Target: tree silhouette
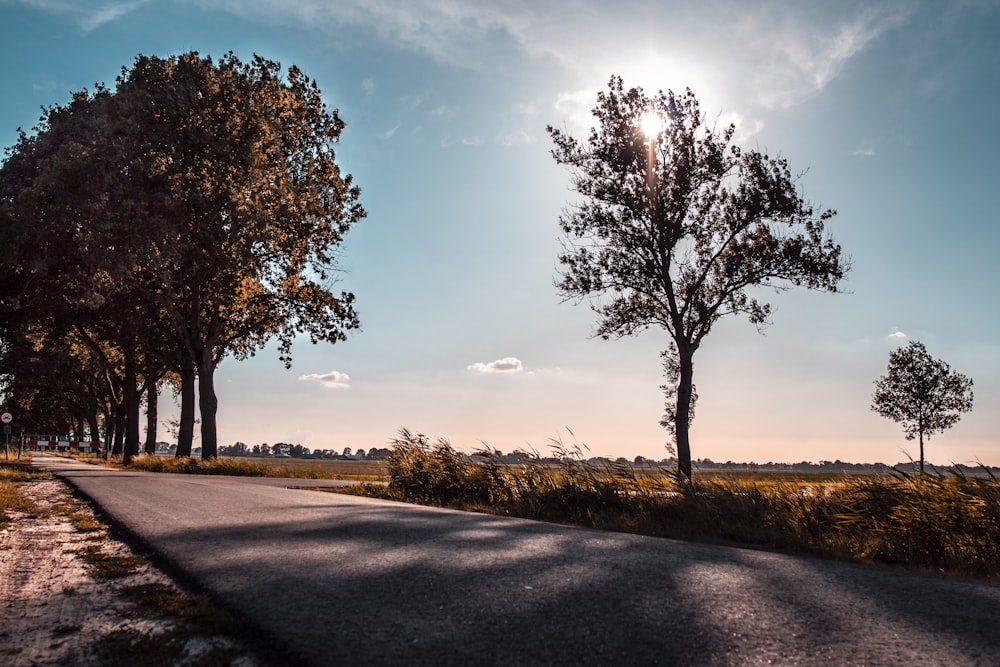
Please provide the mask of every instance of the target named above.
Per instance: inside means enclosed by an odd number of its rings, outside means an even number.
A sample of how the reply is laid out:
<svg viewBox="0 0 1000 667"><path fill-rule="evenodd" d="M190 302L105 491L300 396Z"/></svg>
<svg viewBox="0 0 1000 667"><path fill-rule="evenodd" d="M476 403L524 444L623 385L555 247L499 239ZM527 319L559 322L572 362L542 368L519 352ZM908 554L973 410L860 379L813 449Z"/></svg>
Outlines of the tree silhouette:
<svg viewBox="0 0 1000 667"><path fill-rule="evenodd" d="M881 415L902 424L906 439L919 438L920 456L920 473L924 473L924 439L937 432L942 432L958 422L962 414L971 411L973 402L972 380L963 374L951 370L947 363L931 357L922 342L912 341L906 346L890 352L887 374L876 380L871 409Z"/></svg>
<svg viewBox="0 0 1000 667"><path fill-rule="evenodd" d="M582 142L551 126L547 129L554 143L553 158L573 172L572 184L584 201L560 217L565 246L559 258L563 271L558 287L567 299L589 299L600 320L595 334L605 339L630 335L655 325L667 331L672 343L664 354L668 407L665 422L675 439L679 474L691 478L690 424L694 397L693 356L713 326L723 315L744 314L757 326L766 324L771 308L747 290L759 286L781 290L795 285L834 292L847 269L840 247L824 235L824 223L835 214L830 209L817 213L801 196L786 161L733 144L734 125L721 129L706 125L693 92L645 94L641 88L624 89L621 77L612 77L607 91L600 92L593 113L599 123Z"/></svg>
<svg viewBox="0 0 1000 667"><path fill-rule="evenodd" d="M345 125L336 112L327 109L317 85L295 67L287 68L258 56L246 64L230 53L217 61L189 53L165 59L142 55L118 77L116 88L77 93L69 105L47 109L33 137L22 132L0 170L0 231L17 242L11 261L0 260L7 280L1 288L0 335L10 336L27 321L85 322L76 332L97 352L106 342L115 348L128 434L125 455L138 452L138 419L142 387L172 372L180 383L181 407L177 455L190 454L194 423L194 382L197 377L203 458L217 455L215 369L225 356L246 358L277 337L281 360L290 365L292 342L303 333L313 342L343 340L358 324L351 293L332 291L338 272L337 255L347 230L364 216L359 190L339 168L333 149Z"/></svg>
<svg viewBox="0 0 1000 667"><path fill-rule="evenodd" d="M337 273L336 253L347 230L364 216L358 189L336 163L333 148L344 126L336 111L328 111L315 84L294 66L283 73L279 64L257 57L246 65L230 54L216 62L191 53L168 59L141 57L119 79L118 92L135 121L128 132L128 143L143 147L143 171L163 174L169 183L167 214L160 218L168 235L144 267L155 289L149 295L166 313L187 360L182 366L182 375L192 367L197 371L203 459L215 456L217 449L214 371L225 356L248 357L276 336L282 360L290 365L292 343L297 334L307 333L312 341L340 342L358 323L351 293L335 294L329 289Z"/></svg>

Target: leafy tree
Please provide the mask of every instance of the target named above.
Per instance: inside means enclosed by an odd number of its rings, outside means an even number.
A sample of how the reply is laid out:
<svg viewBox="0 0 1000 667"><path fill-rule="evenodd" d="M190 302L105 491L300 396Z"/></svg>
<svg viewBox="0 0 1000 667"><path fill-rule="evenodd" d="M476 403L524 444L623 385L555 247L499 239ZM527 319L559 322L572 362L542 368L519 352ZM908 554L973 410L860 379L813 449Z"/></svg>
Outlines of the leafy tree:
<svg viewBox="0 0 1000 667"><path fill-rule="evenodd" d="M672 343L664 354L668 403L665 424L675 439L679 474L691 478L690 425L695 394L693 357L714 324L725 315L745 314L758 327L766 325L771 306L758 300L756 286L781 290L795 285L834 292L847 269L839 247L824 234L824 224L835 214L832 210L817 212L803 198L786 161L733 144L734 125L720 129L706 124L693 92L645 94L641 88L624 89L621 77L612 77L607 91L600 92L593 112L598 122L586 141L577 140L564 131L549 126L555 161L571 169L573 186L584 200L560 218L565 245L559 258L563 271L558 287L567 299L588 299L600 319L595 334L605 339L633 334L653 326L665 329Z"/></svg>
<svg viewBox="0 0 1000 667"><path fill-rule="evenodd" d="M77 344L70 354L76 366L83 350L96 361L110 389L116 419L110 430L117 446L122 443L126 460L139 451L140 377L151 378L164 374L163 337L148 316L148 299L137 287L135 267L142 263L147 247L155 241L142 221L148 184L115 142L115 128L123 121L111 92L100 86L95 93L77 92L69 104L47 108L33 136L20 132L18 144L9 151L0 176L0 198L4 211L2 224L15 230L12 257L16 297L4 299L2 316L19 323L16 328L25 329L29 322L46 327L46 345L54 347L56 338L71 336ZM77 394L93 383L77 380ZM66 356L66 350L57 347L50 352Z"/></svg>
<svg viewBox="0 0 1000 667"><path fill-rule="evenodd" d="M245 64L230 53L217 62L191 53L167 59L142 56L120 77L116 93L131 123L122 136L134 155L143 155L140 167L145 174L161 176L167 184L166 200L155 225L166 234L143 265L146 276L140 283L155 286L148 296L166 313L173 333L187 357L181 376L192 366L197 372L203 459L217 455L215 373L218 364L228 353L240 358L251 355L273 337L277 337L282 360L289 366L293 339L304 332L314 342L343 340L358 324L351 293L334 294L329 287L337 272L336 253L347 230L364 216L357 186L338 167L333 149L345 125L336 112L327 110L316 85L294 66L283 73L279 64L257 57Z"/></svg>
<svg viewBox="0 0 1000 667"><path fill-rule="evenodd" d="M887 374L876 380L871 409L879 414L902 424L906 439L919 438L920 454L920 472L924 473L924 439L937 432L942 432L958 422L962 414L971 411L973 402L972 380L963 374L951 370L947 363L931 357L922 342L912 341L906 346L890 352Z"/></svg>
<svg viewBox="0 0 1000 667"><path fill-rule="evenodd" d="M69 105L47 109L34 135L21 134L0 170L0 231L19 242L9 266L0 266L9 278L1 288L0 334L6 339L30 321L51 320L76 332L105 363L115 399L108 411L123 419L126 457L138 451L141 392L169 373L178 380L181 405L177 454L190 455L195 421L195 381L197 377L203 458L217 455L215 369L226 355L246 358L277 337L281 359L290 366L292 340L305 333L314 342L343 340L358 324L351 294L331 291L338 271L336 256L346 231L364 216L359 190L337 165L333 149L344 126L336 111L328 111L315 84L294 66L283 72L279 64L257 57L247 64L230 54L217 61L190 53L166 59L141 56L118 79L116 89L76 93Z"/></svg>

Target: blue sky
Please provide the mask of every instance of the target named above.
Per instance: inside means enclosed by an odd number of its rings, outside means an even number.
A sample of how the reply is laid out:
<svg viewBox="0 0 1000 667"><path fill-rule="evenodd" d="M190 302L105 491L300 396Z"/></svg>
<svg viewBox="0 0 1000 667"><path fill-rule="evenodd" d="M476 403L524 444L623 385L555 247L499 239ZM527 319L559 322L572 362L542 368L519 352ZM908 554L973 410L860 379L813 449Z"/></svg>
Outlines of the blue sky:
<svg viewBox="0 0 1000 667"><path fill-rule="evenodd" d="M873 381L884 372L890 349L913 338L975 380L975 409L950 431L929 441L929 461L1000 463L1000 327L995 290L1000 283L996 113L1000 91L1000 1L939 2L675 2L383 0L133 0L0 0L0 52L4 59L0 146L13 145L18 127L33 127L43 105L67 102L70 92L112 80L139 53L166 56L192 50L216 56L231 50L246 59L255 53L304 70L347 123L337 158L360 186L368 217L347 238L342 286L356 293L364 329L345 343L329 346L296 345L293 369L286 371L270 348L248 362L224 361L219 369L220 443L296 442L314 448L383 447L400 427L449 438L457 447L546 448L551 437L585 444L594 455L665 457L659 351L667 346L666 334L651 330L635 338L608 342L589 338L595 321L587 306L561 302L555 287L559 213L573 202L568 176L549 156L548 123L585 135L596 93L613 73L650 90L693 88L709 117L736 123L740 142L788 158L811 202L839 211L829 229L854 262L843 295L793 291L773 297L774 321L762 336L745 320L721 321L694 359L700 400L692 432L693 456L723 461L900 461L917 452L898 426L868 410Z"/></svg>

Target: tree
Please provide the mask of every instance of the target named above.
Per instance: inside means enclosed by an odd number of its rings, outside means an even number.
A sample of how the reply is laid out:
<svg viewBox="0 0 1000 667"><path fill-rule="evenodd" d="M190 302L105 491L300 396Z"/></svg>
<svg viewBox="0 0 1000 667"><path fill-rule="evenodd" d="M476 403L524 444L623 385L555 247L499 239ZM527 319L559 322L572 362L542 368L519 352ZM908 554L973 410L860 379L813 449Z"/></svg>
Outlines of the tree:
<svg viewBox="0 0 1000 667"><path fill-rule="evenodd" d="M550 126L555 161L570 168L573 186L584 200L559 218L564 238L559 289L566 299L588 299L600 319L595 334L605 339L635 334L650 327L663 328L672 340L663 357L667 378L668 414L664 421L675 440L679 474L691 479L690 425L694 400L693 357L713 325L725 315L745 314L759 328L767 323L771 306L758 300L756 286L783 290L795 285L834 292L848 268L839 248L824 233L824 223L836 214L831 210L817 212L802 197L786 161L734 145L735 126L720 129L706 125L695 96L690 90L679 96L670 91L647 97L641 88L624 89L621 77L612 77L607 91L600 92L593 112L599 124L584 142Z"/></svg>
<svg viewBox="0 0 1000 667"><path fill-rule="evenodd" d="M182 388L192 369L197 372L203 458L213 458L217 453L215 371L224 356L249 357L273 337L279 338L281 359L290 366L292 342L297 335L307 333L312 342L345 340L347 331L359 327L351 293L334 294L329 288L337 272L336 254L348 229L365 215L351 176L340 172L333 149L345 125L336 112L327 110L316 84L293 66L283 74L280 65L257 56L248 64L229 54L217 62L190 53L167 59L141 56L119 79L116 93L130 123L122 132L122 143L131 149L136 169L167 182L166 203L151 211L155 227L165 233L142 266L145 273L140 284L153 286L148 296L165 313L186 360L182 364Z"/></svg>
<svg viewBox="0 0 1000 667"><path fill-rule="evenodd" d="M94 94L84 91L74 94L71 103L46 109L33 137L21 132L17 146L10 149L0 174L0 199L3 203L3 224L23 233L10 234L17 299L4 299L3 316L26 322L42 322L59 337L73 336L99 363L115 403L116 425L113 429L116 450L124 448L125 463L139 451L140 378L153 383L167 371L160 313L151 313L148 292L139 285L137 268L145 263L149 249L161 240L154 225L149 224L151 201L165 190L151 179L158 177L136 168L140 156L128 153L128 145L120 141L122 126L132 121L123 117L119 98L101 86Z"/></svg>
<svg viewBox="0 0 1000 667"><path fill-rule="evenodd" d="M195 421L195 381L197 377L203 458L217 455L215 370L224 357L246 358L277 337L281 360L289 367L293 340L305 333L314 342L338 342L359 325L351 293L331 291L338 272L337 257L345 232L365 215L351 176L340 172L333 149L345 125L336 112L328 110L315 83L294 66L283 72L280 65L257 56L248 64L229 54L217 61L190 53L165 59L141 56L118 77L116 88L77 93L68 105L46 109L33 137L22 132L0 169L0 231L13 242L12 260L0 259L0 268L8 278L0 288L0 334L7 343L26 322L53 321L63 328L72 327L97 357L104 351L106 376L114 382L115 410L125 433L125 458L138 452L141 394L167 375L177 378L181 400L177 455L190 455Z"/></svg>
<svg viewBox="0 0 1000 667"><path fill-rule="evenodd" d="M972 380L963 374L951 370L948 364L931 357L922 342L912 341L906 346L890 352L887 374L876 380L871 409L881 415L902 424L906 440L919 438L920 456L920 473L924 473L924 439L937 432L942 432L958 422L962 414L971 411L973 402Z"/></svg>

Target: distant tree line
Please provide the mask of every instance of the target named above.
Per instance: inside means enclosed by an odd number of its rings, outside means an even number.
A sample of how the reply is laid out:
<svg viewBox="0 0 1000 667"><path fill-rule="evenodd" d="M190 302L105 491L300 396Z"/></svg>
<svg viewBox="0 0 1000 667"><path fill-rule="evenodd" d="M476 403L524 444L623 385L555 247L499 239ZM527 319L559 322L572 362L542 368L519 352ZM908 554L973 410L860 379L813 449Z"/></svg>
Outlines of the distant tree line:
<svg viewBox="0 0 1000 667"><path fill-rule="evenodd" d="M219 447L218 454L222 456L233 457L273 457L278 456L302 459L373 460L382 460L388 457L391 452L389 448L372 448L368 450L361 448L354 450L348 446L339 452L333 449L318 449L312 450L299 444L277 443L270 445L266 443L250 446L242 442L237 442L232 445Z"/></svg>
<svg viewBox="0 0 1000 667"><path fill-rule="evenodd" d="M191 53L164 59L140 55L118 78L116 88L76 92L68 104L45 109L38 126L7 150L0 171L0 276L0 392L22 431L68 433L99 438L127 459L140 451L141 407L146 406L146 451L155 451L158 393L167 386L181 397L176 455L190 456L198 408L203 459L218 455L214 372L224 357L247 358L277 338L281 361L290 366L292 340L305 334L314 342L338 342L358 326L353 294L331 291L338 273L337 252L348 229L364 216L358 189L336 163L333 149L344 126L336 111L327 110L316 85L300 71L256 56L246 64L231 53L217 61Z"/></svg>
<svg viewBox="0 0 1000 667"><path fill-rule="evenodd" d="M729 460L721 463L708 458L692 459L693 469L704 471L752 472L757 471L779 472L783 471L806 472L883 473L893 470L910 473L923 471L921 460L901 462L892 465L878 462L872 463L855 463L838 460L803 461L791 463L769 461L761 463L755 462L736 462ZM653 459L642 456L636 456L631 460L625 457L598 457L583 459L586 464L601 466L613 464L646 467L675 468L677 464L676 458ZM523 463L529 461L556 464L562 462L563 458L556 456L542 457L520 451L516 451L509 454L497 453L501 462L511 464ZM966 474L988 474L1000 475L1000 467L962 464L950 464L942 468Z"/></svg>

